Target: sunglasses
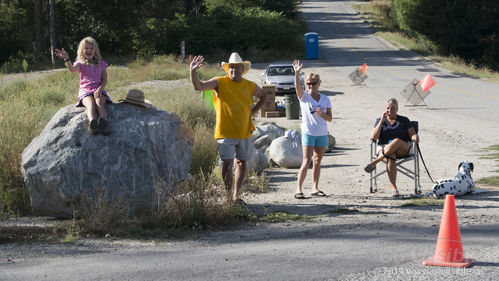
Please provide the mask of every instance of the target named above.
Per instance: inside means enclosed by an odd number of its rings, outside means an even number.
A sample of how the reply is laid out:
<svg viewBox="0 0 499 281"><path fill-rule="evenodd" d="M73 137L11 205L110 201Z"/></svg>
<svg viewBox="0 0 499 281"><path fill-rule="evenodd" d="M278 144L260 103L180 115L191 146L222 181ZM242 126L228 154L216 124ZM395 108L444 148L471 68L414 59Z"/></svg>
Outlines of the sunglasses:
<svg viewBox="0 0 499 281"><path fill-rule="evenodd" d="M310 85L313 86L317 85L317 82L307 82L306 85Z"/></svg>

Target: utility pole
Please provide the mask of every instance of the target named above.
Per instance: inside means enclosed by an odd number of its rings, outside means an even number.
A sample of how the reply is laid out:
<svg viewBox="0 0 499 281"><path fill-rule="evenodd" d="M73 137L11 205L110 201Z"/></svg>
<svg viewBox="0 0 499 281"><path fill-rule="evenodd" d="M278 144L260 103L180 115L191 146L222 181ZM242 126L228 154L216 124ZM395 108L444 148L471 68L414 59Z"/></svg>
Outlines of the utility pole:
<svg viewBox="0 0 499 281"><path fill-rule="evenodd" d="M33 0L35 8L35 43L36 51L39 52L41 51L41 5L40 0Z"/></svg>

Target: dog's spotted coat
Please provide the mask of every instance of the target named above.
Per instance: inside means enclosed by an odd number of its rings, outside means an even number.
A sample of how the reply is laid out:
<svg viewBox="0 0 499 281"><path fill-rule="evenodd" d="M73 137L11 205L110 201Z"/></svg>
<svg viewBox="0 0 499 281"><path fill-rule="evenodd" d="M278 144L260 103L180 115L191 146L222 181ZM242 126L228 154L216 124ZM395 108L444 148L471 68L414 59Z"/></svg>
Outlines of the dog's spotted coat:
<svg viewBox="0 0 499 281"><path fill-rule="evenodd" d="M442 198L446 195L463 195L467 193L473 193L475 189L475 185L473 180L471 174L474 168L473 163L466 161L460 163L458 167L458 171L457 175L453 178L449 178L443 179L438 180L432 188L431 193L437 198Z"/></svg>

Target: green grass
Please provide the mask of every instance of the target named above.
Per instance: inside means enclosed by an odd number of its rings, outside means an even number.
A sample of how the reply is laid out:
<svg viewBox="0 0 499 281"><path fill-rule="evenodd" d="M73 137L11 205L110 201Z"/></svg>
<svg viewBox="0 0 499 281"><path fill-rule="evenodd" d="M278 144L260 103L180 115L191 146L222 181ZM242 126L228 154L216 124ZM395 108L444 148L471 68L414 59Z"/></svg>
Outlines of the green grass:
<svg viewBox="0 0 499 281"><path fill-rule="evenodd" d="M316 216L305 215L291 214L287 212L281 211L283 212L275 212L263 215L258 218L258 221L262 222L275 223L283 222L288 221L303 221L310 222L315 220Z"/></svg>
<svg viewBox="0 0 499 281"><path fill-rule="evenodd" d="M409 199L409 202L402 204L401 207L411 207L430 206L442 206L444 203L444 201L439 199L431 198L418 198L414 199Z"/></svg>
<svg viewBox="0 0 499 281"><path fill-rule="evenodd" d="M499 145L493 145L483 151L488 154L484 156L482 156L482 158L487 159L495 159L496 163L497 162L499 161ZM492 176L488 177L482 178L476 181L476 183L499 187L499 176ZM494 173L499 173L499 170L495 170Z"/></svg>
<svg viewBox="0 0 499 281"><path fill-rule="evenodd" d="M499 145L493 145L483 150L484 152L488 153L488 154L481 157L481 158L486 159L494 159L499 160Z"/></svg>
<svg viewBox="0 0 499 281"><path fill-rule="evenodd" d="M391 4L391 0L381 0L376 2L376 4L371 3L357 4L351 6L356 10L360 17L362 19L367 22L371 25L375 32L391 31L395 31L396 29L393 22L389 16Z"/></svg>
<svg viewBox="0 0 499 281"><path fill-rule="evenodd" d="M0 244L7 243L18 243L22 244L24 243L47 242L57 242L61 237L65 237L67 233L57 233L57 229L52 227L9 227L1 228L0 226Z"/></svg>
<svg viewBox="0 0 499 281"><path fill-rule="evenodd" d="M253 171L251 175L247 178L247 181L245 187L248 191L255 193L265 193L269 191L269 180L266 175L265 171L263 172L259 175L255 172Z"/></svg>
<svg viewBox="0 0 499 281"><path fill-rule="evenodd" d="M495 82L499 82L499 73L490 70L486 68L478 68L464 62L458 58L454 57L448 57L437 54L435 46L430 42L424 38L412 37L398 30L395 24L389 15L391 6L391 0L378 0L368 2L370 3L352 5L362 19L371 25L376 35L384 39L390 43L400 48L413 51L425 56L437 65L454 72L485 79Z"/></svg>
<svg viewBox="0 0 499 281"><path fill-rule="evenodd" d="M348 213L355 213L360 211L356 209L343 208L339 208L337 209L336 209L328 211L328 213L339 213L343 214Z"/></svg>
<svg viewBox="0 0 499 281"><path fill-rule="evenodd" d="M482 184L499 187L499 176L492 176L488 177L482 178L475 182L478 184ZM496 172L499 172L499 171L496 170Z"/></svg>
<svg viewBox="0 0 499 281"><path fill-rule="evenodd" d="M407 49L411 50L424 56L431 56L433 53L433 46L427 41L412 37L408 37L408 36L402 33L393 31L392 32L386 31L380 31L375 33L390 43L400 48ZM439 56L440 60L445 60L445 57L440 57Z"/></svg>

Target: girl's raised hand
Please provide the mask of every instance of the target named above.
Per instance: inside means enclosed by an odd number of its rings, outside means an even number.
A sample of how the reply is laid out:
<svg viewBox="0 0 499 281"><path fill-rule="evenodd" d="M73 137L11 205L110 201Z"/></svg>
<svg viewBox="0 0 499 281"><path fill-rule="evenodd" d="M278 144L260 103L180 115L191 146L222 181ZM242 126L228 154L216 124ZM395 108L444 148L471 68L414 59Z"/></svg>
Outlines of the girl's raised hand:
<svg viewBox="0 0 499 281"><path fill-rule="evenodd" d="M61 51L60 49L55 49L54 54L55 52L55 55L65 60L69 58L69 55L68 54L64 49L63 47Z"/></svg>

